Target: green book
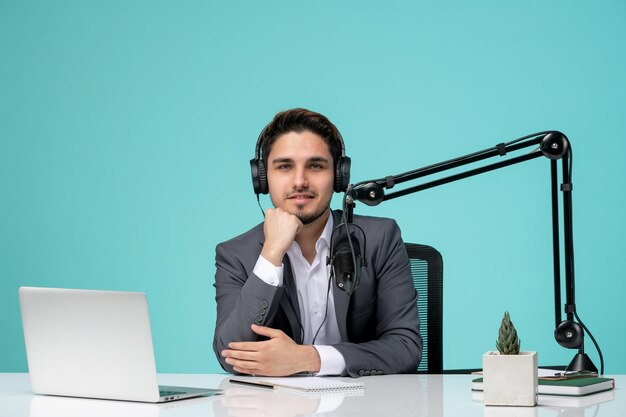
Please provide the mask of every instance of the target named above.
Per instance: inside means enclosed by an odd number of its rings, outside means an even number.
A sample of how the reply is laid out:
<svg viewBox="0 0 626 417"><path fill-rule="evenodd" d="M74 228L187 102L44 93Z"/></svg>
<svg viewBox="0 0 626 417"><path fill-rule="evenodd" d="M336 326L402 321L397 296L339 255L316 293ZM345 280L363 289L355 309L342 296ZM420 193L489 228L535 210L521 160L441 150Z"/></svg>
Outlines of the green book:
<svg viewBox="0 0 626 417"><path fill-rule="evenodd" d="M538 394L549 395L578 396L582 396L598 392L611 390L615 388L615 382L613 378L597 377L588 377L584 378L578 378L555 380L550 380L538 379ZM472 379L472 391L483 391L483 378Z"/></svg>

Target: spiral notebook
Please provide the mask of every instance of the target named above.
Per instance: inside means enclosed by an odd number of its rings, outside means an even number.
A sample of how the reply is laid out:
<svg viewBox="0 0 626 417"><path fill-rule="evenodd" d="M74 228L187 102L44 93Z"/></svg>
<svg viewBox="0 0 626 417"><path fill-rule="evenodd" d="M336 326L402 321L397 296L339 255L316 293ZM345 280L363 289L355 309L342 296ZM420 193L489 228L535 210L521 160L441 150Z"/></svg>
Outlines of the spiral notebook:
<svg viewBox="0 0 626 417"><path fill-rule="evenodd" d="M316 377L285 377L283 378L256 378L246 379L230 378L230 382L274 389L281 388L292 389L307 392L331 392L357 390L362 390L364 386L363 382L347 382L335 379Z"/></svg>

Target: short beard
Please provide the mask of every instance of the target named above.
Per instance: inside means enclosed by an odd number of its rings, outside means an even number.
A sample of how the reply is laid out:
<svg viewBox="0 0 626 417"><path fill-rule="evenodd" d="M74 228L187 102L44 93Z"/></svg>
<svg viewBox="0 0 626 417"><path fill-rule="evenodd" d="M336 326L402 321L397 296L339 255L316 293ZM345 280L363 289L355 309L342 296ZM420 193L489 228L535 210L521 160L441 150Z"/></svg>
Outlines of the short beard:
<svg viewBox="0 0 626 417"><path fill-rule="evenodd" d="M299 212L295 214L302 223L303 225L307 225L312 223L318 219L323 216L328 208L325 208L325 209L319 212L308 214L302 213L304 212Z"/></svg>

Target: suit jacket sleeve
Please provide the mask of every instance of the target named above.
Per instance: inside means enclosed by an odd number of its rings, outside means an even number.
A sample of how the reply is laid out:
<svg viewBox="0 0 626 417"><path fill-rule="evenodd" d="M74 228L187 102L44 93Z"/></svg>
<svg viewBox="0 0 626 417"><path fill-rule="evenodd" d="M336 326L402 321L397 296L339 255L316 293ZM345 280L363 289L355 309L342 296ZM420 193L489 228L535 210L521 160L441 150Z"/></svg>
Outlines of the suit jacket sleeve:
<svg viewBox="0 0 626 417"><path fill-rule="evenodd" d="M216 248L216 276L215 280L217 313L217 319L213 345L214 351L223 369L229 372L234 372L231 366L226 363L219 352L228 348L228 344L233 341L256 341L260 337L251 330L251 324L267 325L275 315L279 305L283 287L275 287L266 283L252 272L253 268L261 249L258 239L249 240L236 242L231 241L219 244Z"/></svg>
<svg viewBox="0 0 626 417"><path fill-rule="evenodd" d="M369 264L364 270L369 275L361 277L373 282L372 291L368 290L367 284L362 282L363 292L368 299L359 301L363 304L358 307L353 306L354 298L361 288L357 288L353 297L347 319L348 332L351 342L333 345L343 356L346 362L346 373L353 377L367 375L409 373L415 373L421 357L422 347L422 339L419 333L419 319L417 309L417 294L413 284L407 252L401 237L400 230L395 221L387 219L383 222L379 221L368 233L366 258ZM368 333L367 340L361 340L356 332Z"/></svg>

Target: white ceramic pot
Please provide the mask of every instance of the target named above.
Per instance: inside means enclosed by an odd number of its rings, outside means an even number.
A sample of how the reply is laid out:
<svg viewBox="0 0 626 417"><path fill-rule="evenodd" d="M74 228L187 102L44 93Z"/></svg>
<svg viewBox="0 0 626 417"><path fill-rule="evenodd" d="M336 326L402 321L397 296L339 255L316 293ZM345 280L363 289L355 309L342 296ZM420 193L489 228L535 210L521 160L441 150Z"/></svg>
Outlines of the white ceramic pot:
<svg viewBox="0 0 626 417"><path fill-rule="evenodd" d="M537 402L537 352L521 352L516 355L503 355L496 351L490 351L483 354L483 378L484 400L485 405L530 406L535 406Z"/></svg>

